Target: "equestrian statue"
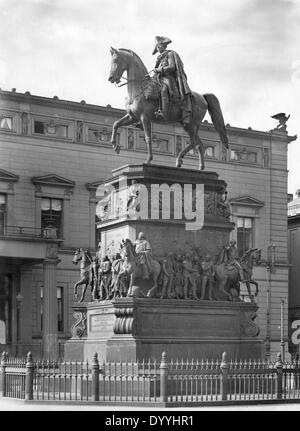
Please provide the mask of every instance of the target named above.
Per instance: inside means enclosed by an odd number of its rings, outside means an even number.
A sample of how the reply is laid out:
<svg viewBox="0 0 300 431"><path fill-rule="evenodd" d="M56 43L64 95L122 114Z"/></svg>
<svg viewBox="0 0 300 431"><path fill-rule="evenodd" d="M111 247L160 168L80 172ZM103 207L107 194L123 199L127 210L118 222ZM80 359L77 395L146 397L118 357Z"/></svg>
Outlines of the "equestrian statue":
<svg viewBox="0 0 300 431"><path fill-rule="evenodd" d="M127 85L128 95L125 101L126 115L113 124L111 142L115 151L120 153L120 147L116 139L118 128L122 126L135 125L143 128L148 152L146 163L150 164L153 159L151 135L151 121L174 122L179 122L190 137L190 143L177 154L176 167L182 166L184 156L192 149L197 151L199 158L199 170L205 169L204 158L204 145L198 134L201 122L208 111L224 147L228 149L228 139L225 125L219 102L215 95L208 93L202 95L192 91L189 87L181 58L175 51L166 49L172 40L162 36L156 36L153 54L159 53L155 67L149 74L140 57L131 50L111 48L111 66L108 80L117 85L121 82L121 78L126 79L126 83L120 85ZM127 79L121 76L127 71ZM149 75L154 72L153 76Z"/></svg>

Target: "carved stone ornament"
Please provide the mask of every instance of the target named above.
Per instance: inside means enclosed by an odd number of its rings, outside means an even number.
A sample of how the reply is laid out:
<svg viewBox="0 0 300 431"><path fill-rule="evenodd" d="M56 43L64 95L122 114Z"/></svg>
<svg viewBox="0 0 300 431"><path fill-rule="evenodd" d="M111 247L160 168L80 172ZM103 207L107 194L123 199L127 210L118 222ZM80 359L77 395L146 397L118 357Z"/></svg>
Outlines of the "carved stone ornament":
<svg viewBox="0 0 300 431"><path fill-rule="evenodd" d="M250 337L254 337L258 336L260 332L260 328L254 323L255 318L257 317L257 313L253 311L250 311L245 313L245 318L242 324L242 333L247 336Z"/></svg>
<svg viewBox="0 0 300 431"><path fill-rule="evenodd" d="M133 308L127 307L129 308L122 308L116 309L115 313L116 319L115 321L113 330L115 334L130 334L132 333L133 323Z"/></svg>
<svg viewBox="0 0 300 431"><path fill-rule="evenodd" d="M87 336L87 315L86 310L78 310L74 311L73 315L76 320L74 324L72 325L71 330L72 334L72 338L77 338L79 339Z"/></svg>

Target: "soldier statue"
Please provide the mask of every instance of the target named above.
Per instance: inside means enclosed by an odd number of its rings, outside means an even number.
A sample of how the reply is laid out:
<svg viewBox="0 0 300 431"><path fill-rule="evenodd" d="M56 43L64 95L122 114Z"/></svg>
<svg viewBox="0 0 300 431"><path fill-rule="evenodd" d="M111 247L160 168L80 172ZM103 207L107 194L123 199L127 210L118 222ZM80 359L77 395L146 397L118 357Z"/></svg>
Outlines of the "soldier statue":
<svg viewBox="0 0 300 431"><path fill-rule="evenodd" d="M161 299L166 297L170 299L171 298L173 297L174 285L174 278L175 274L173 258L173 254L171 253L172 252L168 253L167 258L162 261L162 288Z"/></svg>
<svg viewBox="0 0 300 431"><path fill-rule="evenodd" d="M150 275L151 267L152 253L152 249L150 243L147 241L143 232L138 233L138 239L136 240L134 244L135 248L135 251L138 257L138 262L141 264L143 272L143 277L147 279Z"/></svg>
<svg viewBox="0 0 300 431"><path fill-rule="evenodd" d="M187 252L184 259L182 264L183 266L183 280L184 286L183 284L184 299L188 299L188 290L189 286L191 286L191 290L192 298L198 300L196 289L196 280L198 273L199 275L198 269L194 268L192 264L191 255L189 252Z"/></svg>
<svg viewBox="0 0 300 431"><path fill-rule="evenodd" d="M111 270L111 263L107 255L106 255L103 259L100 265L99 276L100 274L100 279L99 294L100 298L98 299L102 300L109 299L111 292L112 273Z"/></svg>
<svg viewBox="0 0 300 431"><path fill-rule="evenodd" d="M173 42L168 37L156 36L155 39L155 46L152 54L160 53L157 59L154 71L161 86L160 92L161 94L161 109L155 113L156 119L162 119L167 120L170 109L170 104L176 102L181 104L182 110L182 119L184 124L190 123L192 110L191 91L187 83L187 79L182 61L178 54L172 50L167 50L167 45Z"/></svg>
<svg viewBox="0 0 300 431"><path fill-rule="evenodd" d="M208 298L209 300L213 300L212 296L212 292L214 275L214 265L211 256L208 254L206 254L201 264L201 295L200 300L203 300L205 296L206 287L208 287Z"/></svg>

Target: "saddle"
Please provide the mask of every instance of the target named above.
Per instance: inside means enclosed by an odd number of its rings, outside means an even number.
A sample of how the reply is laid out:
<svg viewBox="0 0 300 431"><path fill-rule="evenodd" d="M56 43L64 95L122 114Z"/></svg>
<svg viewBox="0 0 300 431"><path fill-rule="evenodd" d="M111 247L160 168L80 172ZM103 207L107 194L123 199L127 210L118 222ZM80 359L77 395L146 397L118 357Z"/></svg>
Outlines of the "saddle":
<svg viewBox="0 0 300 431"><path fill-rule="evenodd" d="M155 100L159 99L161 91L161 86L162 84L156 79L158 78L153 77L146 85L143 90L144 95L147 101L148 100ZM178 105L182 103L180 96L179 91L176 85L173 85L171 90L168 86L169 92L169 100L172 105Z"/></svg>

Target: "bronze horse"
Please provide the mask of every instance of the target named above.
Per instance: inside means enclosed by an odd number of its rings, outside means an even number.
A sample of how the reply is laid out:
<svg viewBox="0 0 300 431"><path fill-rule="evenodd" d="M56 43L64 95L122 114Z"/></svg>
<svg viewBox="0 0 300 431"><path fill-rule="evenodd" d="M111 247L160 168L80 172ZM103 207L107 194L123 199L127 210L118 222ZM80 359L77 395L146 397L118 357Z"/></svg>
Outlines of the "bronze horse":
<svg viewBox="0 0 300 431"><path fill-rule="evenodd" d="M80 261L80 277L81 277L79 281L75 283L74 288L74 295L76 299L78 299L77 286L84 285L81 296L78 302L82 302L84 299L87 287L89 286L93 287L92 278L92 258L88 250L84 250L83 248L76 249L72 262L76 265Z"/></svg>
<svg viewBox="0 0 300 431"><path fill-rule="evenodd" d="M153 160L151 134L151 123L159 106L159 93L158 89L159 83L156 79L150 77L141 59L133 51L125 49L117 49L111 48L111 66L108 80L112 83L119 84L124 72L127 71L127 82L128 96L125 101L126 111L126 115L114 123L112 133L111 142L115 151L120 153L120 146L116 140L117 131L120 126L127 126L134 123L141 122L144 131L148 152L146 163L150 163ZM182 109L180 104L172 105L168 121L173 122L180 122L190 138L190 143L178 153L175 166L179 167L182 165L184 156L193 148L197 151L199 158L199 169L205 169L204 158L204 147L203 143L198 135L200 124L208 110L215 127L225 148L228 148L228 140L223 117L219 102L216 96L212 94L206 94L202 95L192 91L192 118L189 124L183 124L182 119Z"/></svg>
<svg viewBox="0 0 300 431"><path fill-rule="evenodd" d="M240 292L240 283L241 281L238 269L233 265L222 262L214 265L215 272L215 276L217 281L217 290L223 294L229 300L238 300ZM261 249L253 248L246 251L240 260L240 263L242 268L246 286L247 287L248 295L251 301L254 302L254 297L258 295L258 283L252 279L252 272L254 263L259 263L261 258ZM254 296L253 297L250 286L252 283L256 288Z"/></svg>
<svg viewBox="0 0 300 431"><path fill-rule="evenodd" d="M151 259L151 266L149 269L150 280L152 278L153 282L152 287L149 288L147 292L143 292L145 290L134 285L137 278L143 278L143 274L141 265L138 260L138 255L135 253L134 246L130 240L131 239L126 239L122 244L120 252L123 262L121 269L118 274L116 282L116 285L118 285L120 277L126 276L130 276L130 281L127 296L144 296L153 297L158 287L157 283L161 270L161 266L159 262L155 260Z"/></svg>

